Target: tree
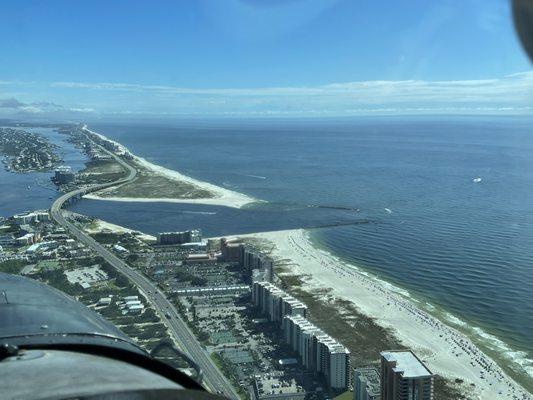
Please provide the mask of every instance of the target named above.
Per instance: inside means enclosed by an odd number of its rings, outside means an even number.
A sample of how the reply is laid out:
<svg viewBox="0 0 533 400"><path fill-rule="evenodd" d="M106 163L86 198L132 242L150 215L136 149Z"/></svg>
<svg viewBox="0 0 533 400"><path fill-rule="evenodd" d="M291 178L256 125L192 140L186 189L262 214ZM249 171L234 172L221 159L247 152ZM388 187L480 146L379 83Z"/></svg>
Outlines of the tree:
<svg viewBox="0 0 533 400"><path fill-rule="evenodd" d="M130 283L128 278L122 274L118 274L118 275L115 280L115 284L120 287L124 287L129 286Z"/></svg>
<svg viewBox="0 0 533 400"><path fill-rule="evenodd" d="M204 286L207 284L207 280L205 278L201 277L194 277L191 281L191 285L194 286Z"/></svg>

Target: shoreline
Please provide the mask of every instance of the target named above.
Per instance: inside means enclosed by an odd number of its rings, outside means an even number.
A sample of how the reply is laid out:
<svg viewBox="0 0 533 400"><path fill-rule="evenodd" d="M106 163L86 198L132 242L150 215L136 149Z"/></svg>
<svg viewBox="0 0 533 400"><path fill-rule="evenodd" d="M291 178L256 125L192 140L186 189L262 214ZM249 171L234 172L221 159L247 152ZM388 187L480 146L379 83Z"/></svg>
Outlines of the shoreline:
<svg viewBox="0 0 533 400"><path fill-rule="evenodd" d="M421 354L431 371L449 379L458 378L469 384L475 383L473 390L479 399L490 399L502 397L528 399L533 398L529 392L502 370L500 366L468 338L468 336L418 307L415 299L410 297L408 292L370 274L326 251L313 244L306 229L278 231L239 235L233 235L239 238L253 238L273 243L271 256L276 260L290 261L289 272L280 275L300 275L304 282L300 289L311 293L317 289L330 288L333 296L350 302L363 314L375 319L379 326L392 329L396 337L406 346Z"/></svg>
<svg viewBox="0 0 533 400"><path fill-rule="evenodd" d="M501 363L507 368L512 369L514 373L525 375L529 384L533 384L533 360L529 359L526 351L515 349L498 337L490 333L483 329L490 329L474 325L458 317L450 312L444 307L431 304L431 300L420 296L416 292L413 296L407 289L403 289L400 284L392 283L385 278L381 278L365 268L356 264L352 261L342 258L344 257L334 255L328 248L312 238L308 229L308 240L314 248L323 253L354 270L370 279L375 280L389 290L399 295L406 300L414 304L418 308L449 327L458 331L472 340L476 346L480 346L485 350L481 350L490 358L498 364ZM521 369L519 373L515 368Z"/></svg>
<svg viewBox="0 0 533 400"><path fill-rule="evenodd" d="M81 129L97 136L102 139L115 144L121 152L126 153L131 155L134 161L153 174L165 177L169 179L194 185L199 188L210 192L215 196L211 198L172 198L142 197L138 198L134 197L104 197L94 193L83 196L88 199L133 202L158 202L181 203L190 203L212 205L217 205L235 208L241 208L245 205L263 201L250 196L190 177L179 172L150 162L143 158L134 154L121 144L101 134L91 130L86 125Z"/></svg>
<svg viewBox="0 0 533 400"><path fill-rule="evenodd" d="M483 351L463 332L458 329L463 324L475 329L443 309L442 316L428 311L432 304L420 302L405 290L377 277L355 265L341 259L310 240L308 231L301 229L293 230L231 235L232 237L255 238L268 241L274 244L272 252L273 258L277 260L282 259L291 261L291 274L305 276L302 290L309 291L318 288L330 287L334 296L351 302L361 313L374 318L379 325L392 329L397 337L408 347L421 354L431 370L444 377L452 379L459 378L468 383L473 383L477 386L471 389L479 399L489 399L503 397L509 398L532 399L531 394L505 372L494 360L500 360L497 356L492 358ZM131 154L126 147L102 135L87 129L91 133L116 144L121 150L132 155L134 160L151 172L173 179L194 184L203 189L214 192L221 197L191 199L163 198L100 197L92 193L84 198L110 201L188 203L226 206L240 208L247 204L260 201L247 196L206 182L199 181L172 170L153 164L142 158ZM490 368L490 372L481 373L480 362ZM482 330L477 336L489 335L496 340L500 340Z"/></svg>
<svg viewBox="0 0 533 400"><path fill-rule="evenodd" d="M226 237L258 239L270 243L271 256L277 261L289 261L289 271L280 275L300 275L304 282L300 290L311 293L317 289L330 288L332 296L351 302L359 312L374 319L379 326L391 329L394 335L406 346L417 352L432 371L448 379L462 379L466 384L475 383L468 394L475 395L475 399L492 399L501 397L521 399L533 399L530 393L510 376L489 356L476 345L467 335L450 325L456 319L458 325L467 323L447 312L440 318L428 313L417 305L418 301L405 290L373 275L321 248L312 242L308 230L302 229L287 230L231 235ZM135 232L134 230L97 219L98 229L107 229L113 232ZM142 234L148 240L153 239L150 235ZM485 368L481 367L480 360Z"/></svg>
<svg viewBox="0 0 533 400"><path fill-rule="evenodd" d="M119 225L114 224L97 218L95 218L93 222L94 226L92 227L84 227L85 231L90 234L99 233L105 233L107 232L119 234L126 233L136 234L140 239L148 242L158 240L155 236L148 234L132 229Z"/></svg>
<svg viewBox="0 0 533 400"><path fill-rule="evenodd" d="M247 205L262 202L258 200L248 201L245 202L237 200L233 201L227 198L203 198L191 199L183 198L185 199L173 198L146 198L142 197L138 198L130 197L104 197L92 194L83 195L84 199L95 200L119 202L157 203L179 203L198 204L216 206L222 206L234 208L241 208Z"/></svg>

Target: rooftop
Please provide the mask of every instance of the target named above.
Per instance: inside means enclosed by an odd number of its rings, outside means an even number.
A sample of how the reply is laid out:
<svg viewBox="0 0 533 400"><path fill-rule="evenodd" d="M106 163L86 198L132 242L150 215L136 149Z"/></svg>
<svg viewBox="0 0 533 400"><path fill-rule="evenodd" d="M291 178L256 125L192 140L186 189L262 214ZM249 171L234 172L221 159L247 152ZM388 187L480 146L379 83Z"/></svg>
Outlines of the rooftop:
<svg viewBox="0 0 533 400"><path fill-rule="evenodd" d="M269 397L269 395L284 395L288 396L301 393L302 395L306 393L303 388L297 384L294 378L284 377L276 377L268 375L261 378L256 379L256 383L258 390L259 397Z"/></svg>
<svg viewBox="0 0 533 400"><path fill-rule="evenodd" d="M89 267L74 269L75 270L64 271L68 281L73 284L78 283L83 287L86 288L90 287L90 284L96 282L108 280L108 276L106 272L102 270L98 264L94 265Z"/></svg>
<svg viewBox="0 0 533 400"><path fill-rule="evenodd" d="M410 351L392 351L382 352L381 355L387 362L396 362L396 366L392 369L396 372L400 372L404 378L409 378L424 377L433 375L429 369L420 361L413 352L409 350Z"/></svg>

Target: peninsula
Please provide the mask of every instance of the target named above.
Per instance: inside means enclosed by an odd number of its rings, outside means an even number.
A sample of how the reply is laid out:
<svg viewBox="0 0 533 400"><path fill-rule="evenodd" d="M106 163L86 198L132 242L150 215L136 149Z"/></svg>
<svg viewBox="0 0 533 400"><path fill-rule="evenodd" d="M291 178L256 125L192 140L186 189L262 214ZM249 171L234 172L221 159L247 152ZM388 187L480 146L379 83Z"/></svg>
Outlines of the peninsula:
<svg viewBox="0 0 533 400"><path fill-rule="evenodd" d="M5 158L3 161L7 170L15 172L28 172L49 170L63 163L57 152L57 147L48 141L47 139L40 135L20 129L5 127L0 129L0 152Z"/></svg>
<svg viewBox="0 0 533 400"><path fill-rule="evenodd" d="M485 399L502 398L529 399L530 382L493 357L470 336L445 319L428 311L421 302L407 292L319 248L312 240L311 231L302 229L246 234L231 238L202 238L201 231L193 227L183 232L159 232L156 237L66 210L64 206L85 197L123 201L160 201L191 202L241 207L255 199L162 168L132 154L122 145L80 126L61 130L91 159L70 185L59 187L66 193L55 200L50 210L15 215L4 221L2 228L4 248L0 270L27 274L72 294L116 324L144 347L151 348L160 340L170 340L200 364L206 375L205 383L212 390L221 390L228 397L268 399L272 387L296 399L303 399L308 393L320 399L351 396L358 374L379 376L379 363L397 352L412 358L428 375L431 387L438 399ZM320 346L320 362L309 361L307 354L317 354ZM79 283L79 276L104 276ZM108 199L107 194L133 196ZM153 193L151 197L133 197L141 191L143 196ZM183 368L183 361L172 359Z"/></svg>
<svg viewBox="0 0 533 400"><path fill-rule="evenodd" d="M111 187L85 195L85 198L112 201L190 203L217 205L238 208L259 201L252 197L192 178L170 169L153 164L142 158L133 154L123 145L107 138L103 135L89 130L86 125L69 132L74 142L85 150L91 160L86 169L81 173L90 180L95 177L101 178L108 174L114 174L121 173L120 165L108 155L113 154L119 157L137 171L135 179L121 185ZM114 179L116 174L109 178Z"/></svg>

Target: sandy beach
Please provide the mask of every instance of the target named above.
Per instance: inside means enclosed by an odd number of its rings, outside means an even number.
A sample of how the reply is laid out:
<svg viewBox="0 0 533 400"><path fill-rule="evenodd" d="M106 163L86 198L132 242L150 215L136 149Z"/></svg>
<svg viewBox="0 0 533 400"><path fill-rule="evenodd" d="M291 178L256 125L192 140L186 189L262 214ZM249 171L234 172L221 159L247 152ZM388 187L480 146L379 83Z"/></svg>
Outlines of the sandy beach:
<svg viewBox="0 0 533 400"><path fill-rule="evenodd" d="M257 200L249 201L240 197L228 195L218 197L210 198L185 199L173 198L145 198L123 197L105 197L94 194L88 194L83 197L87 199L111 201L124 202L140 202L142 203L147 202L151 203L155 202L174 203L201 204L208 205L232 207L233 208L240 208L247 204L254 202Z"/></svg>
<svg viewBox="0 0 533 400"><path fill-rule="evenodd" d="M305 284L301 289L311 291L327 288L331 289L330 294L338 298L352 302L360 312L375 319L378 324L392 330L396 336L405 346L413 349L434 373L453 380L457 378L464 381L470 398L483 399L533 399L531 395L509 376L465 335L419 308L407 292L388 283L378 279L331 254L314 246L309 239L306 230L294 230L258 233L238 236L243 237L252 237L271 242L273 259L289 261L290 274L303 276ZM191 183L214 194L213 198L184 199L176 198L152 198L102 197L92 194L85 198L113 201L187 203L204 204L226 206L238 208L258 200L236 192L188 177L178 172L153 164L138 156L133 156L136 162L155 174L179 181ZM111 229L127 229L101 222ZM121 151L129 153L128 149L116 142ZM91 132L107 140L103 135Z"/></svg>
<svg viewBox="0 0 533 400"><path fill-rule="evenodd" d="M468 384L475 384L467 394L478 399L532 399L528 392L504 373L498 365L488 357L463 334L448 326L418 308L406 297L401 295L402 291L344 262L328 252L315 248L309 239L305 230L290 230L244 235L239 237L252 237L271 242L273 246L272 255L275 260L289 260L290 274L306 275L304 290L331 288L332 295L352 302L362 313L374 318L378 324L392 329L403 344L417 352L433 372L450 379L461 378Z"/></svg>
<svg viewBox="0 0 533 400"><path fill-rule="evenodd" d="M146 197L142 198L132 197L104 197L94 193L85 196L85 198L91 199L113 201L140 202L157 202L180 203L190 203L225 206L236 208L240 208L247 204L260 201L252 197L206 182L195 179L180 173L180 172L163 167L152 163L141 157L137 156L132 153L123 145L85 127L86 131L99 137L104 140L109 141L117 145L119 149L119 153L129 153L138 164L155 175L163 176L177 182L183 182L191 184L201 189L206 190L212 193L213 197L209 198L200 198L192 199Z"/></svg>
<svg viewBox="0 0 533 400"><path fill-rule="evenodd" d="M121 226L104 221L99 219L95 219L92 226L84 228L88 233L110 232L113 233L137 233L137 237L145 241L152 242L157 240L156 237L145 233L140 233L137 231Z"/></svg>

